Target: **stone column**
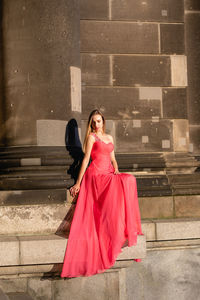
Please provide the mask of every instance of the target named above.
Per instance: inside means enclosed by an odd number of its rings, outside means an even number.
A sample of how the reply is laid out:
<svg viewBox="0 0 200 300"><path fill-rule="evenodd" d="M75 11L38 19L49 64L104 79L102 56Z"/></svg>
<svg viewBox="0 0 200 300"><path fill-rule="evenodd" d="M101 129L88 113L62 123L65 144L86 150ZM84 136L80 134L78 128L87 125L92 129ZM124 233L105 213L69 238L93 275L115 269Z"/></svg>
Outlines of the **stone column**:
<svg viewBox="0 0 200 300"><path fill-rule="evenodd" d="M3 86L3 102L4 121L0 115L1 122L5 129L1 137L0 162L3 169L0 182L0 189L9 190L21 190L65 188L71 184L70 177L67 172L72 161L65 146L76 146L81 147L78 134L81 112L81 88L80 55L79 43L80 39L80 31L79 0L42 0L38 1L32 0L5 0L2 5L2 38L1 49L3 68L3 78L0 82Z"/></svg>
<svg viewBox="0 0 200 300"><path fill-rule="evenodd" d="M188 117L189 121L190 143L190 152L196 155L200 156L200 87L199 89L200 83L200 39L199 35L200 23L200 2L197 0L185 0L185 36L186 50L188 66Z"/></svg>
<svg viewBox="0 0 200 300"><path fill-rule="evenodd" d="M4 47L3 52L5 87L5 92L6 144L14 146L19 145L65 145L65 133L67 121L74 117L80 121L81 106L80 89L79 28L79 8L77 0L42 0L38 1L14 0L4 1L3 14L3 43Z"/></svg>

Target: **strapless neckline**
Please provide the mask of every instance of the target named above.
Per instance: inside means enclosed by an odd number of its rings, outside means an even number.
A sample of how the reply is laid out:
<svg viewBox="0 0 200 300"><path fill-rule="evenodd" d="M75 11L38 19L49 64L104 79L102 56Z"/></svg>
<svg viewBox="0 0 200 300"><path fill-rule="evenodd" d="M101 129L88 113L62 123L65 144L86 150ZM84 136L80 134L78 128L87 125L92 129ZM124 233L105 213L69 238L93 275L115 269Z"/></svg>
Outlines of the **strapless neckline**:
<svg viewBox="0 0 200 300"><path fill-rule="evenodd" d="M96 137L96 141L99 141L107 145L112 144L114 143L111 142L107 143L105 142L101 139L94 133L95 137Z"/></svg>

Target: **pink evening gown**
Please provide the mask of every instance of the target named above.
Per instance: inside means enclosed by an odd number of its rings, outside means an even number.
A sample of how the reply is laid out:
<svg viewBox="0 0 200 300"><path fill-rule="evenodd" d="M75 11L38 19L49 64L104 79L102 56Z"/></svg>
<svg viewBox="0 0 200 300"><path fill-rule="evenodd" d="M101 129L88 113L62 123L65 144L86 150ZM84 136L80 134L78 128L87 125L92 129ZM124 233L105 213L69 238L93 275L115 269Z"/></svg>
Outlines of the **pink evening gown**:
<svg viewBox="0 0 200 300"><path fill-rule="evenodd" d="M71 226L64 259L61 277L67 277L90 276L104 271L114 265L124 243L128 240L128 246L137 245L137 235L143 235L141 228L140 214L137 195L137 189L136 180L133 175L124 173L114 174L114 168L111 162L110 155L114 148L113 143L105 143L93 133L91 133L95 138L91 153L92 162L86 170L82 180L75 211ZM135 260L140 262L140 259Z"/></svg>

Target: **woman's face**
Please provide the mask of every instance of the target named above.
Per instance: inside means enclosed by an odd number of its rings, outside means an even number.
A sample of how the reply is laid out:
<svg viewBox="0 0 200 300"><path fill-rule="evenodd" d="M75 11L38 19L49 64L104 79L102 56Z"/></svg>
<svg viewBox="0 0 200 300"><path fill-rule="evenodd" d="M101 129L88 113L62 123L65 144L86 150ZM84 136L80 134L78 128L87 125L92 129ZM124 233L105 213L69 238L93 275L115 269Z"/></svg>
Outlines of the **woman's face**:
<svg viewBox="0 0 200 300"><path fill-rule="evenodd" d="M99 115L94 115L92 118L92 127L95 131L99 131L103 129L103 121L102 116L98 114Z"/></svg>

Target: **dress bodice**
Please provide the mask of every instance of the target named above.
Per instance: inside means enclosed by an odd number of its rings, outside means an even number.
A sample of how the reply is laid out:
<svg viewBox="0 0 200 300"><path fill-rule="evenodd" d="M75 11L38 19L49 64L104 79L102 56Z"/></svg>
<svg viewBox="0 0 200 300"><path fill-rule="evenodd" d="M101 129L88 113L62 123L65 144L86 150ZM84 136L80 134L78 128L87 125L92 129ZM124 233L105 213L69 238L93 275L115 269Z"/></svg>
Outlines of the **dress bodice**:
<svg viewBox="0 0 200 300"><path fill-rule="evenodd" d="M97 167L101 169L106 170L104 169L111 170L112 168L111 159L110 155L114 148L114 146L112 142L106 143L99 138L98 138L96 134L92 133L90 133L94 136L95 140L91 152L91 157L92 161L95 165Z"/></svg>

